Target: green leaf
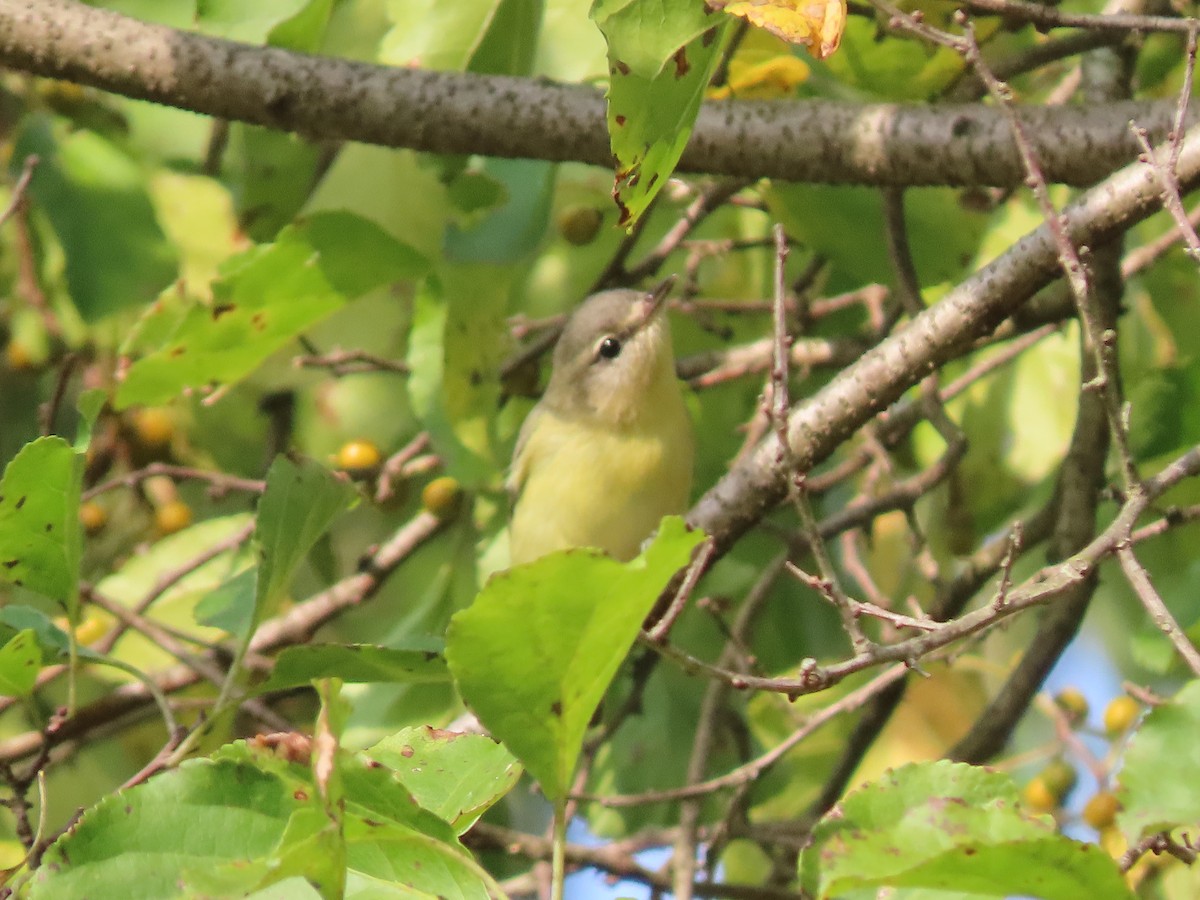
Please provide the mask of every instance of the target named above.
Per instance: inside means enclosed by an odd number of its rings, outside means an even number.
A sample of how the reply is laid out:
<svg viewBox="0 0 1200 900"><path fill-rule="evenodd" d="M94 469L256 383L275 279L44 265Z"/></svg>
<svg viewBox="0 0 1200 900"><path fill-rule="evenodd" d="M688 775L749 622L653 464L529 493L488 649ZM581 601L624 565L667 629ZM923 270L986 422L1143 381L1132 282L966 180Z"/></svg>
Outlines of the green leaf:
<svg viewBox="0 0 1200 900"><path fill-rule="evenodd" d="M80 414L74 448L77 453L86 454L91 441L94 426L108 399L108 392L102 388L92 388L82 392L77 399L76 407Z"/></svg>
<svg viewBox="0 0 1200 900"><path fill-rule="evenodd" d="M9 462L0 485L0 579L16 584L64 604L71 619L75 616L82 538L79 511L83 458L59 437L42 437L28 444Z"/></svg>
<svg viewBox="0 0 1200 900"><path fill-rule="evenodd" d="M772 182L764 193L771 214L784 223L789 235L830 260L838 284L889 283L894 274L886 248L882 199L878 191L857 187ZM972 260L988 217L965 208L957 192L947 189L924 189L905 193L904 204L914 262L923 286L961 279Z"/></svg>
<svg viewBox="0 0 1200 900"><path fill-rule="evenodd" d="M800 863L803 887L817 897L835 896L866 888L905 887L955 891L982 897L1032 896L1047 900L1085 900L1096 897L1133 898L1115 862L1099 846L1077 842L1057 834L1050 819L1029 817L1020 807L1017 789L1007 775L963 764L940 761L904 766L850 794L842 803L837 815L825 817L814 830L812 844L803 851Z"/></svg>
<svg viewBox="0 0 1200 900"><path fill-rule="evenodd" d="M41 668L42 652L36 633L30 628L19 632L0 648L0 695L12 697L30 695L35 685L37 676Z"/></svg>
<svg viewBox="0 0 1200 900"><path fill-rule="evenodd" d="M302 875L325 898L336 896L344 876L349 896L449 896L485 900L490 879L474 862L445 822L417 805L387 767L340 751L334 757L345 788L345 836L339 835L322 808L309 765L283 759L272 751L238 742L220 749L213 760L191 760L134 788L104 798L48 850L33 886L32 900L80 900L103 897L161 900L201 896L243 896ZM372 892L389 887L399 893Z"/></svg>
<svg viewBox="0 0 1200 900"><path fill-rule="evenodd" d="M417 294L407 360L412 372L406 383L413 408L444 459L447 471L470 489L494 483L499 465L494 426L500 403L499 370L508 346L506 315L512 269L479 265L447 267L445 284L431 277Z"/></svg>
<svg viewBox="0 0 1200 900"><path fill-rule="evenodd" d="M241 123L231 123L225 166L234 196L239 224L254 241L268 241L274 239L281 229L292 221L309 197L322 158L319 148L295 135Z"/></svg>
<svg viewBox="0 0 1200 900"><path fill-rule="evenodd" d="M244 895L245 900L301 900L322 900L323 895L302 876L292 876L253 893Z"/></svg>
<svg viewBox="0 0 1200 900"><path fill-rule="evenodd" d="M17 632L28 631L33 633L42 652L41 661L47 662L66 657L69 652L70 639L66 632L60 628L43 612L35 608L18 604L0 606L0 623L3 627L2 635L7 638L13 638ZM87 648L79 647L80 653L87 652Z"/></svg>
<svg viewBox="0 0 1200 900"><path fill-rule="evenodd" d="M198 867L190 866L181 873L184 886L183 897L239 897L254 889L264 889L289 879L299 877L314 888L324 900L339 900L343 897L345 878L345 843L338 829L323 815L322 811L311 806L304 806L294 811L286 822L274 852L251 860L240 859ZM292 898L290 894L275 893L274 897Z"/></svg>
<svg viewBox="0 0 1200 900"><path fill-rule="evenodd" d="M94 321L111 313L146 303L177 277L176 253L161 229L146 188L146 175L124 151L94 132L83 129L61 137L53 132L47 118L31 116L11 155L15 166L33 152L41 159L28 189L37 208L46 214L63 247L67 288L78 311L86 321Z"/></svg>
<svg viewBox="0 0 1200 900"><path fill-rule="evenodd" d="M352 754L339 749L334 757L343 787L347 814L417 831L430 838L451 843L459 850L456 836L442 819L419 806L405 787L397 781L389 770L368 760L360 754ZM285 782L289 790L317 796L308 758L288 760L268 749L243 741L238 741L221 747L214 755L214 760L235 762L268 772Z"/></svg>
<svg viewBox="0 0 1200 900"><path fill-rule="evenodd" d="M456 209L468 217L498 206L508 201L509 197L508 190L500 180L488 174L486 167L488 160L484 159L477 165L473 165L457 174L447 186L447 197Z"/></svg>
<svg viewBox="0 0 1200 900"><path fill-rule="evenodd" d="M403 729L364 751L366 756L389 768L422 806L447 822L460 834L470 828L486 810L516 785L521 772L519 764L503 747L487 736L454 732L422 726Z"/></svg>
<svg viewBox="0 0 1200 900"><path fill-rule="evenodd" d="M284 20L272 28L267 37L267 43L272 46L312 53L319 51L333 8L333 0L309 0L302 9L290 18Z"/></svg>
<svg viewBox="0 0 1200 900"><path fill-rule="evenodd" d="M458 0L450 4L441 0L389 0L387 8L393 27L384 37L380 45L379 62L390 65L403 66L417 65L423 69L463 71L481 43L502 0Z"/></svg>
<svg viewBox="0 0 1200 900"><path fill-rule="evenodd" d="M314 678L335 677L350 683L386 682L423 684L447 682L450 677L444 659L436 652L397 649L368 645L311 644L289 647L279 654L269 679L257 689L261 693L309 684Z"/></svg>
<svg viewBox="0 0 1200 900"><path fill-rule="evenodd" d="M83 815L79 822L47 851L32 890L32 900L82 900L99 897L135 897L145 900L180 898L179 881L186 871L200 872L224 862L250 864L276 855L287 824L294 812L314 802L313 797L304 798L276 775L248 765L225 761L194 760L161 774L134 789L107 796Z"/></svg>
<svg viewBox="0 0 1200 900"><path fill-rule="evenodd" d="M447 310L443 350L443 378L441 396L445 411L458 442L487 466L484 471L464 481L470 486L481 477L493 476L500 465L495 436L495 419L502 400L499 373L509 347L507 319L508 293L512 275L512 268L497 269L484 265L451 267L445 272L444 285Z"/></svg>
<svg viewBox="0 0 1200 900"><path fill-rule="evenodd" d="M198 624L222 629L233 635L245 636L254 623L256 586L258 574L256 569L250 568L240 572L205 594L195 606L194 617Z"/></svg>
<svg viewBox="0 0 1200 900"><path fill-rule="evenodd" d="M488 897L484 884L489 879L459 843L453 830L440 817L422 808L393 771L383 764L342 751L336 754L336 765L344 790L347 855L347 896L421 896ZM291 789L303 793L315 792L310 769L253 749L242 741L219 750L220 758L250 761L277 774ZM373 892L382 886L409 890L398 894Z"/></svg>
<svg viewBox="0 0 1200 900"><path fill-rule="evenodd" d="M633 74L647 80L655 78L677 50L721 22L705 4L696 0L595 0L589 15L604 34L609 46L609 58L614 65L625 67Z"/></svg>
<svg viewBox="0 0 1200 900"><path fill-rule="evenodd" d="M608 92L607 119L612 151L617 160L614 198L620 210L620 224L627 227L637 220L670 177L688 141L706 88L719 55L727 24L720 23L684 45L688 37L681 38L669 62L653 75L640 72L625 62L626 45L617 35L605 33L609 44L610 84Z"/></svg>
<svg viewBox="0 0 1200 900"><path fill-rule="evenodd" d="M272 615L288 588L296 569L317 540L335 519L354 504L358 496L353 484L336 476L322 466L310 460L293 461L279 455L268 471L265 490L259 505L256 530L256 537L262 552L256 588L255 624Z"/></svg>
<svg viewBox="0 0 1200 900"><path fill-rule="evenodd" d="M298 225L285 228L273 244L257 246L225 263L221 279L213 284L213 302L182 301L167 295L150 309L127 340L124 353L145 352L130 367L116 394L116 407L163 403L187 388L210 387L239 380L300 333L347 302L381 285L422 274L428 264L419 254L395 240L373 223L345 212L318 213Z"/></svg>
<svg viewBox="0 0 1200 900"><path fill-rule="evenodd" d="M542 29L545 0L501 0L482 39L478 43L468 65L469 71L485 74L531 75L540 45L547 38Z"/></svg>
<svg viewBox="0 0 1200 900"><path fill-rule="evenodd" d="M1144 621L1133 627L1128 636L1130 659L1139 667L1153 674L1164 676L1180 663L1172 643L1158 628L1148 621ZM1189 638L1195 641L1199 635L1189 634Z"/></svg>
<svg viewBox="0 0 1200 900"><path fill-rule="evenodd" d="M146 22L153 22L181 29L189 28L194 23L196 0L105 0L104 3L93 4L104 8L111 9Z"/></svg>
<svg viewBox="0 0 1200 900"><path fill-rule="evenodd" d="M445 224L449 209L439 167L429 166L426 155L363 144L350 143L342 147L305 207L309 216L318 211L350 211L374 223L401 244L412 249L423 259L438 259L441 254Z"/></svg>
<svg viewBox="0 0 1200 900"><path fill-rule="evenodd" d="M429 898L451 897L466 900L491 900L496 896L504 896L497 890L489 891L487 874L463 851L415 831L378 828L373 822L357 817L348 818L346 830L348 857L347 898Z"/></svg>
<svg viewBox="0 0 1200 900"><path fill-rule="evenodd" d="M196 0L196 26L206 33L245 43L262 44L276 27L303 14L306 9L313 5L313 0L257 0L253 3L247 3L242 0ZM314 49L298 47L294 49Z"/></svg>
<svg viewBox="0 0 1200 900"><path fill-rule="evenodd" d="M530 564L498 573L482 590L471 607L453 616L447 638L447 659L462 696L493 735L502 740L539 781L548 798L561 798L568 790L586 727L657 597L673 573L686 564L693 548L704 539L700 533L688 532L679 517L667 517L652 544L638 557L625 565L594 551L574 550L551 554Z"/></svg>
<svg viewBox="0 0 1200 900"><path fill-rule="evenodd" d="M487 159L458 176L450 187L450 200L467 213L489 206L485 213L476 213L460 223L451 222L447 229L445 251L447 259L456 262L510 265L536 249L546 232L555 178L556 166L539 161L495 159Z"/></svg>
<svg viewBox="0 0 1200 900"><path fill-rule="evenodd" d="M1185 371L1172 367L1146 373L1127 390L1127 397L1130 405L1129 438L1131 449L1138 460L1148 459L1175 450L1191 440L1185 430L1186 416L1182 411L1195 407L1193 393Z"/></svg>
<svg viewBox="0 0 1200 900"><path fill-rule="evenodd" d="M821 66L842 89L852 89L859 97L876 96L893 103L905 100L926 101L936 98L964 69L963 57L949 48L932 49L921 43L910 41L879 41L879 22L869 17L849 16L838 51L822 61ZM923 10L927 20L936 27L953 27L940 10L953 8L948 5L931 4ZM979 38L982 42L990 28L984 26Z"/></svg>
<svg viewBox="0 0 1200 900"><path fill-rule="evenodd" d="M184 530L157 540L143 552L130 555L116 571L101 580L96 586L98 593L131 607L169 576L172 585L155 601L153 615L157 622L193 631L198 603L212 593L226 590L229 583L241 577L253 579L256 556L248 540L238 545L234 539L254 523L250 513L238 513L233 515L205 519ZM125 661L146 672L175 661L173 656L147 637L134 632L126 635L115 652ZM198 552L220 544L229 548L202 565L192 570ZM217 641L223 637L217 631L202 632L203 639ZM253 609L253 585L251 581L249 609ZM180 571L187 571L183 577L176 580Z"/></svg>
<svg viewBox="0 0 1200 900"><path fill-rule="evenodd" d="M1200 681L1194 680L1187 684L1168 702L1152 709L1135 734L1125 755L1125 761L1119 775L1120 789L1118 795L1124 809L1118 816L1119 825L1132 844L1148 834L1185 825L1192 827L1200 818L1200 750L1195 737L1200 731ZM1174 773L1171 777L1163 777L1166 771Z"/></svg>

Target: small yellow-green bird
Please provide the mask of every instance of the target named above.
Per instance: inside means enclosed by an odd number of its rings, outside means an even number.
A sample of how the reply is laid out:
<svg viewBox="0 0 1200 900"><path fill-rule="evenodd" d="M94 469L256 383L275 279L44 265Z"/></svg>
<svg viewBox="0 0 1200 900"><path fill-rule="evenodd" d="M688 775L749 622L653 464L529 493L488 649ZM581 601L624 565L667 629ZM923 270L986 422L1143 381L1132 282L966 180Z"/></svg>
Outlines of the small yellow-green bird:
<svg viewBox="0 0 1200 900"><path fill-rule="evenodd" d="M526 419L519 436L508 483L515 500L510 534L511 564L525 563L555 550L576 547L597 547L622 562L635 557L664 515L684 512L691 486L694 448L691 422L676 374L669 326L662 303L671 285L668 281L651 293L616 289L591 296L569 319L554 351L552 373L545 394Z"/></svg>

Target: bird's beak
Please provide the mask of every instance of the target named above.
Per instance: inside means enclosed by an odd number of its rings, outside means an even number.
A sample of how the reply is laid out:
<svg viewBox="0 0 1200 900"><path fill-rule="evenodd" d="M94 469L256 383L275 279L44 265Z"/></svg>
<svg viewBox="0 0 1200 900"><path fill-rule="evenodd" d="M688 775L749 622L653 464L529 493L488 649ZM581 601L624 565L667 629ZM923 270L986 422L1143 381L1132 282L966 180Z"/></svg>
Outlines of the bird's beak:
<svg viewBox="0 0 1200 900"><path fill-rule="evenodd" d="M651 290L638 305L639 319L635 327L639 328L650 322L665 305L665 301L676 280L672 274Z"/></svg>

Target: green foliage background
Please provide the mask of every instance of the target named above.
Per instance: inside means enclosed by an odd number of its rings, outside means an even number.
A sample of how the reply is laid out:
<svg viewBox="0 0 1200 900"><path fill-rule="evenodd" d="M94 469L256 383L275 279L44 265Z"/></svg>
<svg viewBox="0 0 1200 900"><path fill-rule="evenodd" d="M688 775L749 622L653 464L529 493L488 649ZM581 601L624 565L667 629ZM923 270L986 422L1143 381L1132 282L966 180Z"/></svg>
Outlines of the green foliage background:
<svg viewBox="0 0 1200 900"><path fill-rule="evenodd" d="M709 80L731 48L753 59L802 55L764 32L743 33L697 4L534 0L114 0L94 4L149 21L240 41L393 65L609 84L614 155L643 169L613 204L613 172L573 163L439 156L353 144L331 145L9 72L0 77L0 139L11 193L31 155L38 159L24 202L0 229L0 458L6 465L0 499L0 619L0 750L9 811L0 816L0 858L16 891L38 898L116 896L136 881L142 896L486 896L517 889L537 850L505 853L502 829L540 834L547 809L518 784L522 765L551 800L562 801L582 758L587 796L678 788L714 687L690 664L665 659L648 678L627 664L600 700L668 575L686 563L698 537L670 524L641 560L626 566L578 552L490 581L506 565L504 472L521 422L544 382L545 355L515 359L606 276L620 251L643 260L713 180L670 178ZM816 896L985 896L1194 897L1195 874L1180 862L1120 872L1114 857L1149 834L1197 828L1196 684L1122 579L1103 577L1087 625L1121 676L1175 699L1150 714L1115 776L1129 736L1101 733L1098 711L1067 728L1048 702L1028 715L998 773L937 759L969 728L1039 625L1025 615L951 662L933 658L861 765L842 820L823 819L797 861L797 833L850 738L855 717L839 716L742 787L735 806L717 790L697 804L722 880ZM803 340L828 341L843 355L792 372L793 397L814 393L865 347L874 326L865 300L814 315L818 300L896 283L881 193L870 188L762 182L736 186L648 276L684 273L672 323L698 431L697 497L725 473L752 431L768 363L705 381L711 358L769 336L776 221L793 242L787 273L809 310L793 322ZM926 608L971 552L1049 500L1074 426L1080 376L1077 326L1068 314L1051 333L946 403L970 444L957 469L910 507L872 518L853 551L897 609ZM721 660L740 605L762 585L763 598L740 664L753 674L791 678L806 659L832 663L850 654L840 619L818 593L779 573L778 557L798 528L787 506L742 538L706 576L670 643L698 660ZM1147 476L1200 441L1196 263L1176 249L1128 280L1119 355L1135 456ZM928 304L1043 221L1028 193L928 188L906 193L907 236ZM893 101L938 99L964 76L959 56L886 32L877 19L855 15L836 53L785 96ZM810 697L754 690L723 695L704 774L712 777L752 761L880 673L876 668ZM1097 848L1062 836L1076 814L1037 815L1020 786L1060 756L1119 790L1125 811ZM58 708L98 710L125 685L155 683L199 657L235 669L93 724L43 757L36 748ZM1193 529L1181 526L1137 550L1181 627L1196 636L1200 579ZM577 812L605 840L680 824L678 798L639 806L581 802ZM1134 78L1142 97L1172 97L1183 80L1182 36L1152 35L1141 49ZM362 590L361 600L271 648L275 667L250 636L331 590ZM353 484L332 474L345 443L365 440L400 459L391 495L381 500L377 470ZM927 471L947 451L945 438L924 422L887 451L887 480ZM1042 42L1035 29L979 20L987 53L1003 59ZM879 490L874 469L813 496L820 517ZM1016 81L1026 100L1043 100L1069 65L1061 61ZM364 588L380 544L408 539L400 564ZM449 736L467 700L497 739ZM245 739L283 724L315 735L312 747ZM996 343L943 368L943 386L1005 347ZM85 817L32 868L27 845L56 836L81 807ZM156 515L181 500L195 523L166 536ZM447 475L463 496L441 509L422 490ZM76 524L83 495L108 521L84 539ZM1162 215L1132 230L1126 246L1145 245L1170 227ZM685 80L663 66L686 43L692 66ZM860 434L823 471L876 447ZM620 588L622 602L585 621L595 597ZM572 617L559 646L546 636L555 614ZM1029 553L1010 572L1020 581L1045 562ZM1185 482L1170 503L1188 511L1198 489ZM367 358L334 363L312 359L352 349ZM636 714L606 733L636 689ZM125 624L98 597L146 619ZM599 217L600 227L580 241L571 229ZM836 558L846 578L852 551L839 544ZM167 435L148 438L147 410ZM644 212L631 237L617 223ZM646 38L646 6L662 12ZM1109 493L1100 528L1118 508Z"/></svg>

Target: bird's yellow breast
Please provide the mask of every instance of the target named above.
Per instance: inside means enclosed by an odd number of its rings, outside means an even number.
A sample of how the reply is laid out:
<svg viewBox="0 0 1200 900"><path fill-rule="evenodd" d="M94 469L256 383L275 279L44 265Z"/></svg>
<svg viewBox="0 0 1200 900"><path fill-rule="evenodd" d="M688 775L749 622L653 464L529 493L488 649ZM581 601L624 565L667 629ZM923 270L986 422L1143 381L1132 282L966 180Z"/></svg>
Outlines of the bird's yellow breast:
<svg viewBox="0 0 1200 900"><path fill-rule="evenodd" d="M645 399L648 414L620 428L578 418L565 417L549 409L535 408L513 466L512 484L519 492L511 528L511 559L514 564L526 562L552 551L572 547L595 547L625 561L635 556L664 515L682 512L686 508L692 477L693 441L689 417L676 383L669 390Z"/></svg>

